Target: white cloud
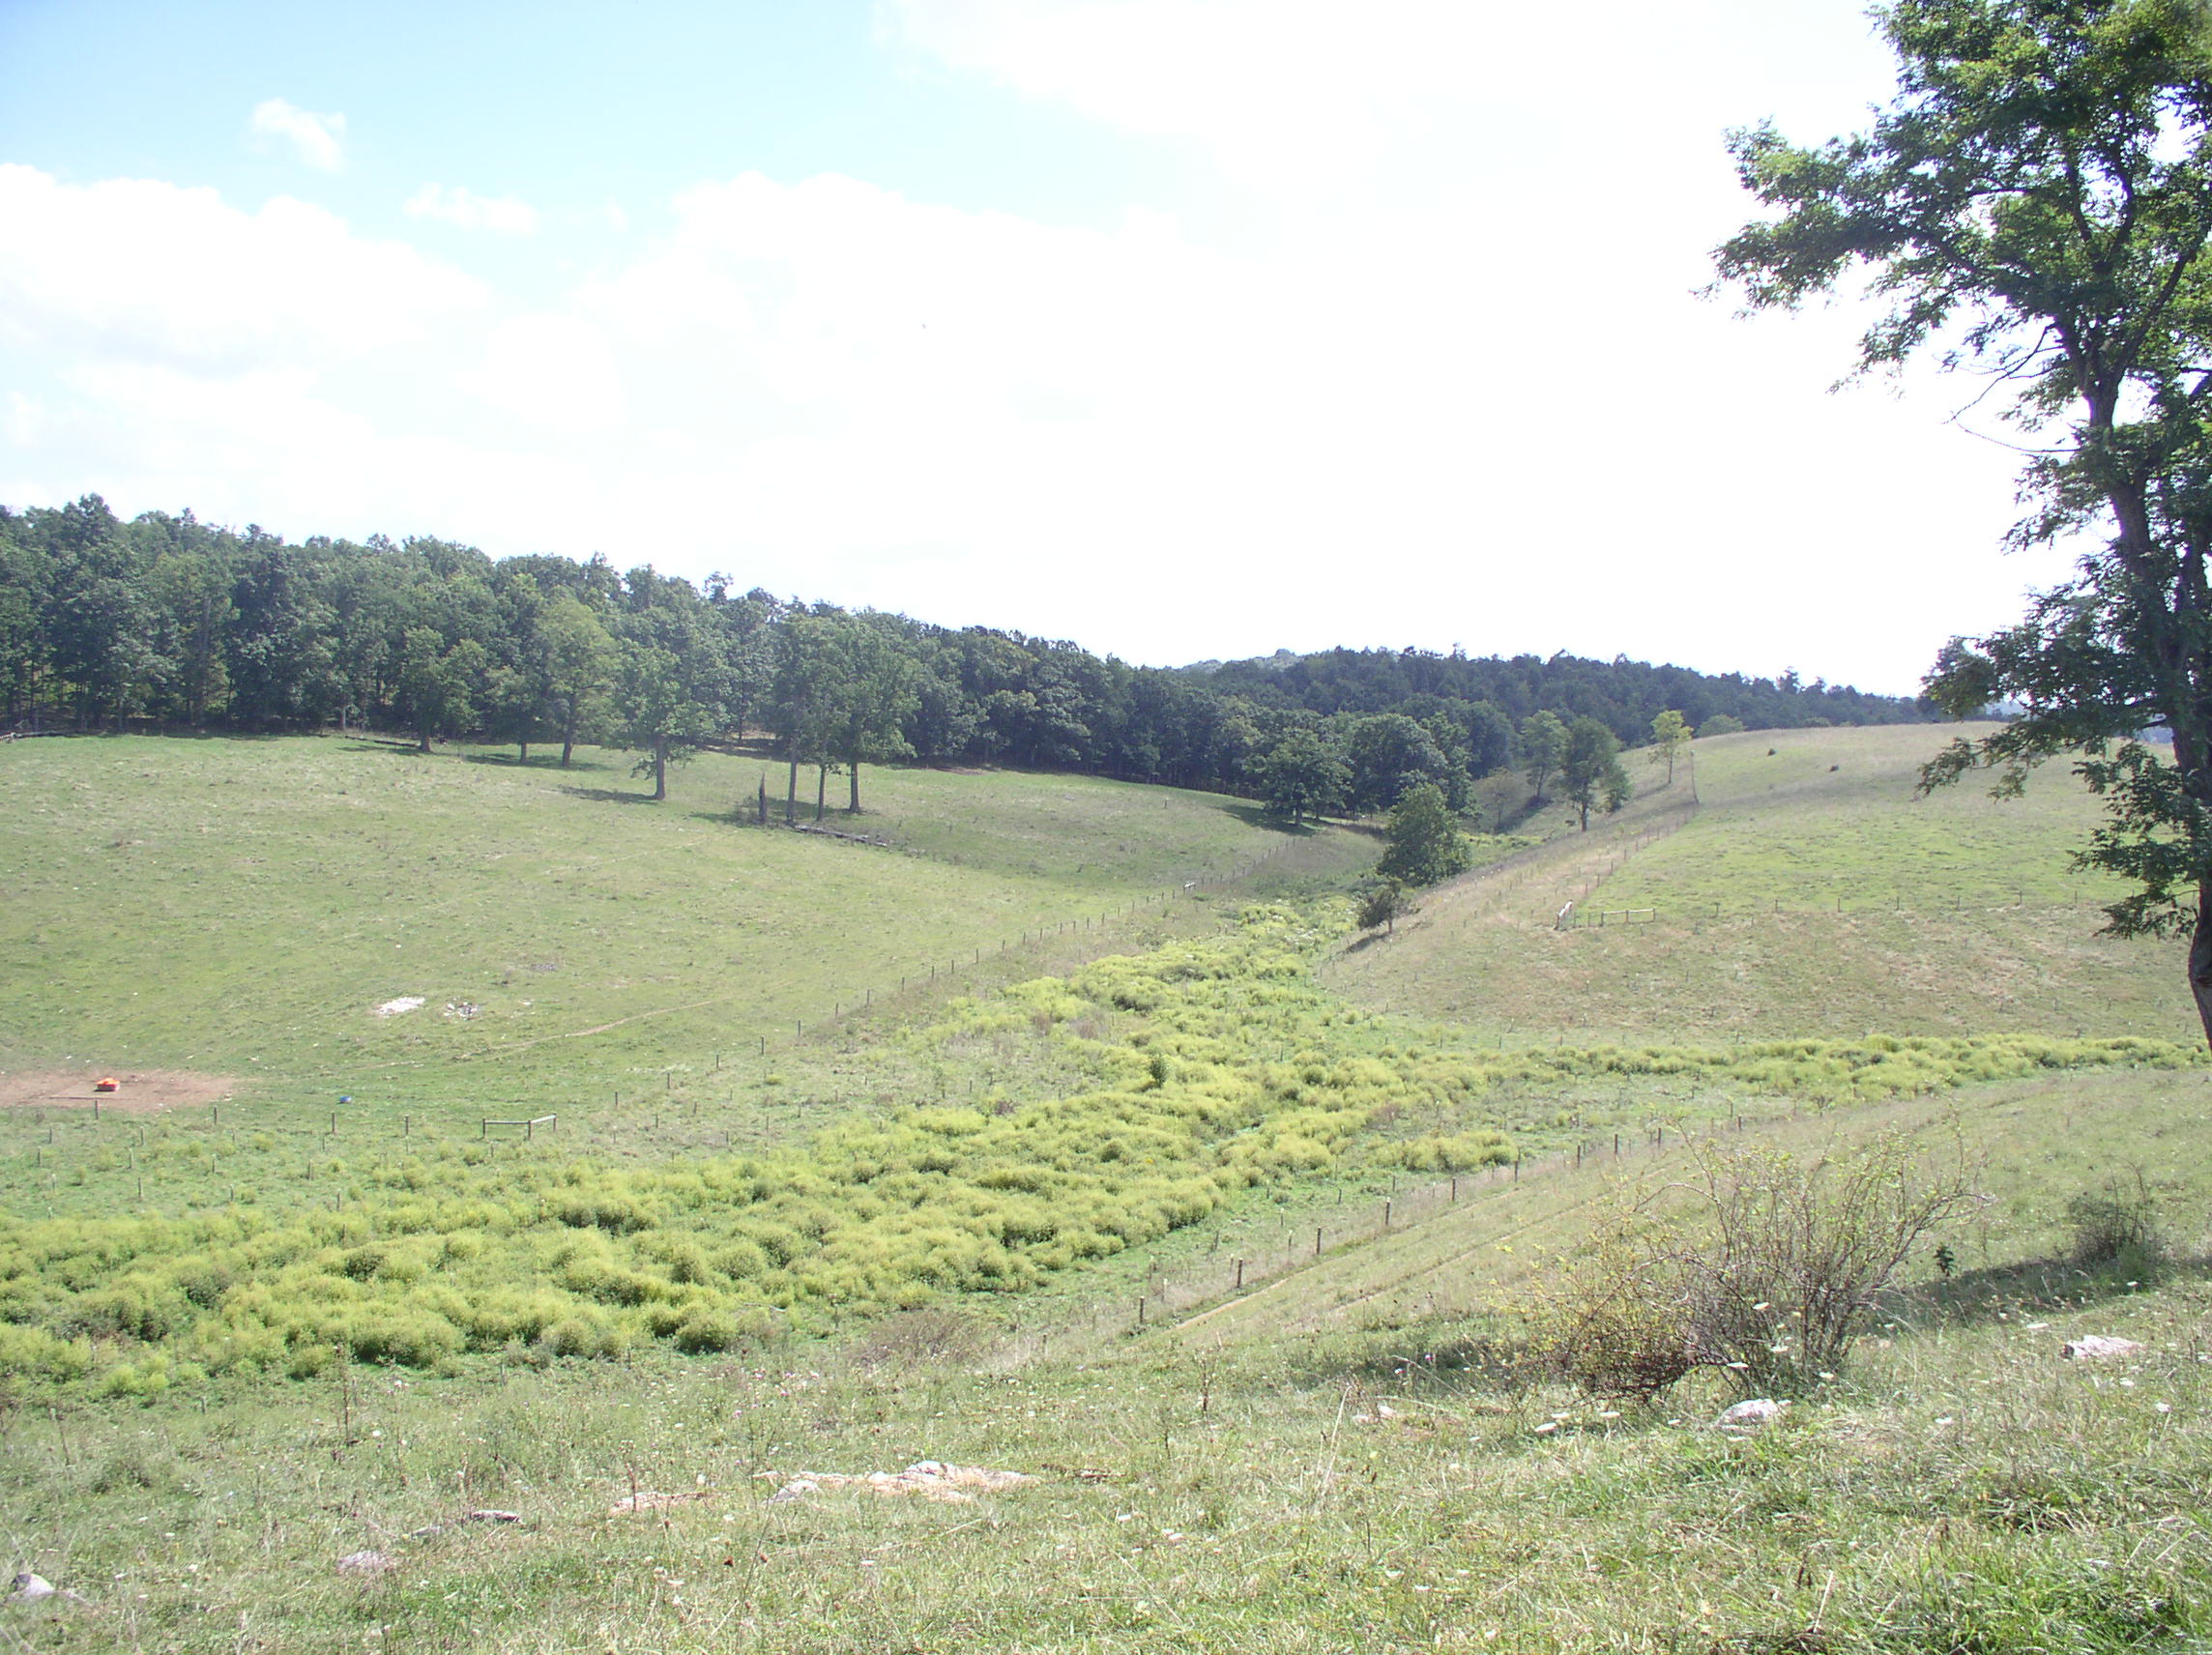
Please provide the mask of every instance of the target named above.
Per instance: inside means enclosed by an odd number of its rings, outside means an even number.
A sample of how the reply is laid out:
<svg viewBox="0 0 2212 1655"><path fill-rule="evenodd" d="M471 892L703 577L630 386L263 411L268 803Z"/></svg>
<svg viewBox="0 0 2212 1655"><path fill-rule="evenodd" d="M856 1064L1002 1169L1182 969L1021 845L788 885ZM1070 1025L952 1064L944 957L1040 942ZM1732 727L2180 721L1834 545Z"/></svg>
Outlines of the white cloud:
<svg viewBox="0 0 2212 1655"><path fill-rule="evenodd" d="M112 180L86 186L66 185L32 167L0 163L0 220L12 228L0 242L0 338L85 358L115 358L168 363L222 371L332 363L421 337L436 319L481 304L481 284L398 243L364 240L322 208L278 196L251 214L226 204L213 190L142 180Z"/></svg>
<svg viewBox="0 0 2212 1655"><path fill-rule="evenodd" d="M1704 235L1624 161L1617 194L1591 211L1642 262L1597 256L1604 233L1535 213L1528 183L1494 177L1483 214L1321 220L1296 247L1206 246L1153 210L1087 229L917 201L855 178L730 178L683 192L668 231L551 300L507 306L446 266L293 202L245 214L206 192L126 180L75 189L26 168L0 168L0 219L22 229L0 247L0 379L31 400L0 475L0 500L45 500L98 486L125 510L157 504L292 533L437 532L506 551L593 552L959 623L1009 624L1157 661L1348 641L1635 653L1908 686L1944 634L2006 620L2018 586L2049 568L1987 555L2009 504L2009 460L1994 448L1935 436L1925 398L1820 397L1845 354L1848 311L1751 327L1689 297Z"/></svg>
<svg viewBox="0 0 2212 1655"><path fill-rule="evenodd" d="M623 422L625 402L617 360L597 327L568 315L538 313L517 317L501 325L492 333L480 364L454 374L455 384L491 405L545 431L572 434L605 431Z"/></svg>
<svg viewBox="0 0 2212 1655"><path fill-rule="evenodd" d="M1230 181L1313 212L1319 201L1386 206L1454 194L1478 205L1498 190L1542 196L1557 210L1561 173L1579 172L1607 191L1656 166L1674 169L1673 189L1701 169L1732 189L1717 141L1723 125L1800 106L1824 125L1850 123L1887 84L1888 66L1858 8L1809 7L1806 32L1778 42L1773 0L1696 0L1671 8L1597 2L1571 8L1470 4L1463 0L876 0L879 38L913 54L1139 134L1195 142Z"/></svg>
<svg viewBox="0 0 2212 1655"><path fill-rule="evenodd" d="M446 187L433 182L425 184L403 204L409 216L441 220L465 229L525 235L537 231L539 215L534 207L512 196L484 197L462 187Z"/></svg>
<svg viewBox="0 0 2212 1655"><path fill-rule="evenodd" d="M299 108L282 98L266 100L254 108L248 130L259 138L280 138L289 142L300 160L308 166L333 173L342 169L345 160L343 142L346 122L343 114L312 112Z"/></svg>

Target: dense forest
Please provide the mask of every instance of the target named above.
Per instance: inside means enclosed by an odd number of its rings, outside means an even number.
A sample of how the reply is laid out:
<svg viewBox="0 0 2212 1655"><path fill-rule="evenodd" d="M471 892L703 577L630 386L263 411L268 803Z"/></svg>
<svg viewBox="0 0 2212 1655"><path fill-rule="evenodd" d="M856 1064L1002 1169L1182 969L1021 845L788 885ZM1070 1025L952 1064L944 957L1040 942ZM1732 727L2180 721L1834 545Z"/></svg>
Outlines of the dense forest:
<svg viewBox="0 0 2212 1655"><path fill-rule="evenodd" d="M457 738L560 749L590 740L632 750L662 790L668 763L709 742L766 736L788 764L788 800L803 769L845 776L843 804L859 809L861 766L900 759L1065 769L1254 795L1297 811L1387 807L1411 784L1431 781L1463 805L1471 779L1519 761L1530 718L1594 718L1629 745L1648 741L1656 715L1678 710L1696 729L1909 721L1927 715L1916 702L1824 686L1628 662L1348 651L1171 670L1134 667L1065 642L783 598L712 575L702 588L652 569L540 555L501 559L435 538L287 541L250 527L241 534L156 511L124 522L96 495L60 508L0 509L0 729L218 728L250 733L333 727L404 732L422 744Z"/></svg>

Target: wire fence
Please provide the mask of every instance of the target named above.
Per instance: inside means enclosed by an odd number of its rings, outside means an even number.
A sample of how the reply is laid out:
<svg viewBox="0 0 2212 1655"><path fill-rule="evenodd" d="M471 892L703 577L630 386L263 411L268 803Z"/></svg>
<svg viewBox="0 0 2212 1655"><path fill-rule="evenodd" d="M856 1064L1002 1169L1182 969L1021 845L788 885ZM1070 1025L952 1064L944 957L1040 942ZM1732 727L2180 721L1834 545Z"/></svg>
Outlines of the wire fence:
<svg viewBox="0 0 2212 1655"><path fill-rule="evenodd" d="M1386 1192L1325 1207L1282 1219L1279 1241L1261 1246L1226 1244L1218 1235L1203 1261L1150 1275L1142 1292L1095 1304L1076 1322L1060 1331L1062 1341L1120 1328L1125 1332L1192 1326L1360 1246L1412 1232L1527 1181L1640 1160L1654 1161L1682 1147L1745 1130L1749 1118L1734 1114L1697 1125L1672 1120L1583 1138L1561 1148L1420 1181L1393 1179Z"/></svg>

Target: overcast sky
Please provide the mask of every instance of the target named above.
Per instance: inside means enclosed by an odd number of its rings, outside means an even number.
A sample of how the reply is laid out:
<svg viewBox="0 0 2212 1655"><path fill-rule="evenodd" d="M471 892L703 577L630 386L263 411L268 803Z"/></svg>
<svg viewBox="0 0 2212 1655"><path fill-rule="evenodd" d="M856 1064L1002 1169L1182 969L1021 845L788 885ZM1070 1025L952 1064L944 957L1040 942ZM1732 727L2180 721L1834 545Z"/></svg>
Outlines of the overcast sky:
<svg viewBox="0 0 2212 1655"><path fill-rule="evenodd" d="M2018 461L1967 385L1925 376L1830 392L1864 317L1848 306L1743 322L1703 287L1712 247L1746 217L1722 132L1767 115L1807 140L1848 130L1891 91L1890 63L1855 0L1592 0L1571 9L1454 0L782 0L760 4L322 5L3 0L0 24L0 503L49 506L96 490L126 515L156 508L298 537L435 534L502 554L551 550L964 624L1009 625L1155 664L1341 644L1635 656L1910 692L1945 637L2004 624L2063 560L2000 555Z"/></svg>

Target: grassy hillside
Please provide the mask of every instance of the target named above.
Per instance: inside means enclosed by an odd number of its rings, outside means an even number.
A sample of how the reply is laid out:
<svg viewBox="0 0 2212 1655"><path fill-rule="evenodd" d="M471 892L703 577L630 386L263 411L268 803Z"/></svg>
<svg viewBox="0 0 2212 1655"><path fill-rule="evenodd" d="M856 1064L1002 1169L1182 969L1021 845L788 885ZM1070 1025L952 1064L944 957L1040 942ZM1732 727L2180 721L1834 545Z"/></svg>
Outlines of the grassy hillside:
<svg viewBox="0 0 2212 1655"><path fill-rule="evenodd" d="M2192 1037L2195 1019L2180 982L2181 946L2099 938L2100 905L2118 893L2112 882L2069 872L2068 857L2098 818L2098 806L2059 766L2037 776L2022 801L1994 801L1974 784L1915 798L1917 769L1952 733L1924 727L1753 733L1698 742L1671 791L1639 764L1644 795L1622 817L1576 834L1555 819L1547 847L1498 871L1477 873L1424 898L1422 915L1386 943L1351 951L1325 980L1358 1002L1498 1031L1564 1032L1568 1038L1704 1039L1823 1033L2022 1031ZM1573 899L1583 923L1557 930L1557 910Z"/></svg>
<svg viewBox="0 0 2212 1655"><path fill-rule="evenodd" d="M243 1095L546 1105L662 1084L662 1070L707 1071L716 1052L785 1044L857 1004L889 999L1042 931L1096 927L1169 890L1240 870L1289 844L1235 799L1062 776L871 771L863 829L895 842L888 850L746 827L762 765L713 756L679 771L667 805L648 803L619 756L589 750L570 771L461 750L423 756L383 743L331 739L206 741L109 739L18 741L0 757L0 1069L180 1067L238 1077ZM419 996L420 1010L378 1017L378 1005Z"/></svg>
<svg viewBox="0 0 2212 1655"><path fill-rule="evenodd" d="M84 1598L0 1608L16 1647L60 1650L1544 1650L1981 1652L2196 1648L2212 1640L2212 1080L2163 951L2083 943L2098 893L2051 871L2090 812L2055 788L2019 809L1904 797L1927 732L1829 732L1701 744L1696 812L1687 776L1587 835L1562 833L1440 892L1393 938L1351 940L1340 889L1375 849L1355 833L1267 834L1233 801L1030 776L884 775L871 789L891 852L732 825L760 767L716 760L684 774L671 807L628 803L629 782L342 743L25 742L0 758L12 849L1 1015L12 1061L177 1062L247 1076L231 1100L142 1117L38 1105L0 1111L0 1460L16 1560ZM1528 1337L1522 1310L1624 1192L1675 1180L1702 1145L1819 1154L1888 1132L1968 1152L1983 1202L1920 1249L1851 1358L1763 1432L1716 1430L1730 1387L1703 1374L1641 1407L1590 1399L1510 1358ZM2069 1202L2114 1190L2155 1208L2169 1258L2113 1267L2072 1259ZM1030 1481L946 1499L835 1481L928 1459L1022 1472ZM958 945L969 967L799 1038L779 1026ZM479 1116L559 1102L557 1132L481 1138ZM2057 1360L2060 1339L2124 1334L2143 1349L2110 1365ZM1656 922L1555 930L1566 895L1599 912L1656 907ZM430 1003L393 1020L366 1009L401 992Z"/></svg>
<svg viewBox="0 0 2212 1655"><path fill-rule="evenodd" d="M1715 1430L1725 1391L1693 1387L1640 1409L1449 1365L1480 1279L1565 1238L1595 1185L1524 1177L1378 1244L1334 1254L1270 1301L1136 1333L1123 1311L1076 1321L1040 1355L1022 1310L921 1314L849 1339L707 1362L641 1354L627 1371L551 1359L533 1371L431 1381L360 1364L275 1386L12 1414L0 1470L22 1563L92 1600L1 1611L23 1646L46 1650L423 1649L763 1650L1711 1650L1908 1652L2193 1649L2212 1635L2212 1552L2200 1507L2212 1462L2205 1296L2194 1264L2157 1284L2065 1268L2056 1204L2075 1186L2146 1159L2185 1260L2205 1245L2205 1078L2014 1086L1968 1103L1968 1131L1993 1147L2057 1146L2062 1157L1994 1166L1986 1265L1977 1223L1953 1235L1966 1267L1947 1285L1925 1263L1844 1376L1761 1433ZM895 1471L922 1458L1024 1472L1032 1481L950 1502L831 1485L819 1474ZM2058 1342L2089 1332L2135 1338L2143 1350L2115 1364L2059 1361ZM815 1492L771 1497L810 1471Z"/></svg>

